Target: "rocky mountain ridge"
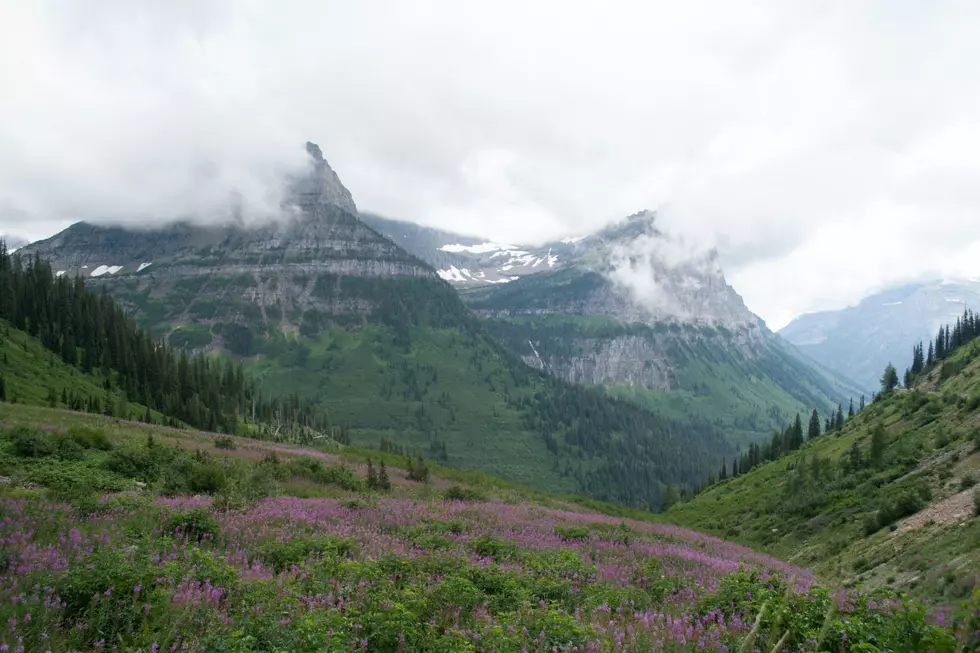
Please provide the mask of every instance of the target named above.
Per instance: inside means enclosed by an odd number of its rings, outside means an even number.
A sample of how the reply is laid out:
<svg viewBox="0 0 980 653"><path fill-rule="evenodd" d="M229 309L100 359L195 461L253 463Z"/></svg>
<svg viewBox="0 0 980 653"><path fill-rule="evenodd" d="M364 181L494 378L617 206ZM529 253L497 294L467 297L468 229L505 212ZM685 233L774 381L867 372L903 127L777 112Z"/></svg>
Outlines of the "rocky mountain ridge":
<svg viewBox="0 0 980 653"><path fill-rule="evenodd" d="M494 243L403 222L368 216L365 221L438 269L436 273L474 299L489 294L516 297L543 285L530 278L542 274L556 289L543 301L514 301L499 310L481 309L486 316L498 318L520 315L601 315L629 323L639 322L651 325L667 321L737 328L754 329L759 323L724 277L715 252L678 251L678 244L656 228L656 214L643 210L593 234L535 246Z"/></svg>

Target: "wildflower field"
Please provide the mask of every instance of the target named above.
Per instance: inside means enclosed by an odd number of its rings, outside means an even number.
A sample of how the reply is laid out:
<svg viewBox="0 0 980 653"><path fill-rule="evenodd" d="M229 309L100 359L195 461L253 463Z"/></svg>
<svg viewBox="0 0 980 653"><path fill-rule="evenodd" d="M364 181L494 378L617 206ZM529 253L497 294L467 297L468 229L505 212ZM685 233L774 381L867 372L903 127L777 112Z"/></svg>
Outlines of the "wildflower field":
<svg viewBox="0 0 980 653"><path fill-rule="evenodd" d="M976 651L980 626L976 597L963 605L928 608L897 596L839 589L801 569L726 541L662 523L601 513L563 499L432 476L417 482L389 456L390 489L369 485L363 460L321 451L94 419L80 425L51 413L6 410L0 423L0 651L230 651L777 651Z"/></svg>

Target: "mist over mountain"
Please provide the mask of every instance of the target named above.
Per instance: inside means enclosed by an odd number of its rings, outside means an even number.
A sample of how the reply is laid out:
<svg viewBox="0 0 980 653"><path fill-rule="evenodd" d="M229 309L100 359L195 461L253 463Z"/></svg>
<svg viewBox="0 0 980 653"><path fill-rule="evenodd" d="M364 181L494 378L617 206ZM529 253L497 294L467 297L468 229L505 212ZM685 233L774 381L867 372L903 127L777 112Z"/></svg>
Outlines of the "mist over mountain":
<svg viewBox="0 0 980 653"><path fill-rule="evenodd" d="M778 333L816 361L858 382L867 391L877 389L882 372L889 362L901 370L911 363L913 345L933 339L941 325L954 323L967 309L976 310L980 305L980 279L945 279L899 286L869 295L855 305L840 310L803 314Z"/></svg>

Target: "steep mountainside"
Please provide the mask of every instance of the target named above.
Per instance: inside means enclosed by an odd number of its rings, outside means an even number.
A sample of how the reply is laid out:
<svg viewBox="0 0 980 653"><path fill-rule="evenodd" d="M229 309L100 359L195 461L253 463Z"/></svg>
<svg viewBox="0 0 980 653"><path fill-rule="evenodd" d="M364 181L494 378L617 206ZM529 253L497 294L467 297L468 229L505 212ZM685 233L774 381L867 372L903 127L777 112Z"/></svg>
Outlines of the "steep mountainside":
<svg viewBox="0 0 980 653"><path fill-rule="evenodd" d="M778 333L813 359L861 384L862 388L871 389L877 386L881 372L890 360L896 364L909 358L912 344L933 338L940 325L952 322L968 308L975 309L980 306L980 280L946 281L906 285L871 295L856 305L839 310L801 315Z"/></svg>
<svg viewBox="0 0 980 653"><path fill-rule="evenodd" d="M813 364L768 330L727 283L713 253L691 256L655 230L653 215L645 211L573 244L577 253L552 271L529 275L506 285L477 287L464 291L465 301L487 320L487 329L519 352L527 363L570 382L605 386L610 392L683 419L700 419L723 429L731 442L742 445L783 424L794 412L816 408L824 413L859 392L852 384Z"/></svg>
<svg viewBox="0 0 980 653"><path fill-rule="evenodd" d="M980 340L975 340L953 351L947 359L919 375L911 390L896 390L886 394L844 424L840 430L811 439L798 450L719 483L685 503L676 505L665 516L679 524L702 528L766 550L792 562L814 568L819 574L868 587L892 587L934 602L951 603L969 595L980 581L980 493L976 487L980 470Z"/></svg>
<svg viewBox="0 0 980 653"><path fill-rule="evenodd" d="M355 442L425 453L450 463L555 490L574 491L633 504L656 505L667 484L692 487L732 451L707 421L669 419L627 402L562 382L529 367L494 341L434 269L361 222L349 194L312 143L310 175L292 181L293 191L280 219L256 226L236 225L202 226L182 222L143 232L81 223L22 250L49 259L56 273L87 276L88 283L104 288L136 318L173 344L194 351L225 352L242 359L265 391L314 398L333 422L350 427Z"/></svg>

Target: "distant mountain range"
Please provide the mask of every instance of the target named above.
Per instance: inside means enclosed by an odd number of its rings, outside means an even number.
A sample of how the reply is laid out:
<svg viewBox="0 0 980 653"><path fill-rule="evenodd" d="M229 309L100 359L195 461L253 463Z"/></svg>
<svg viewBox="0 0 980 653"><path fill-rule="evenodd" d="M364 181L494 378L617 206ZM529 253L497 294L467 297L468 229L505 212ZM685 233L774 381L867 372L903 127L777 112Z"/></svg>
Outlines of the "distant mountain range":
<svg viewBox="0 0 980 653"><path fill-rule="evenodd" d="M901 372L911 363L913 344L933 338L941 325L954 322L967 309L980 310L980 280L938 280L934 282L909 284L872 294L855 305L839 310L804 314L782 329L779 334L813 359L860 384L867 391L877 390L884 367L891 361Z"/></svg>

